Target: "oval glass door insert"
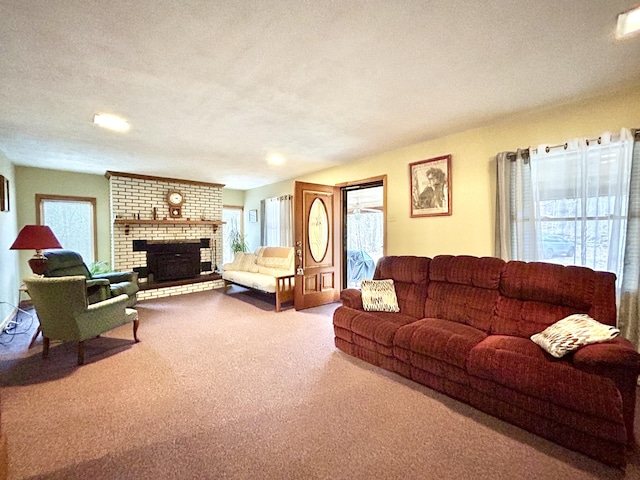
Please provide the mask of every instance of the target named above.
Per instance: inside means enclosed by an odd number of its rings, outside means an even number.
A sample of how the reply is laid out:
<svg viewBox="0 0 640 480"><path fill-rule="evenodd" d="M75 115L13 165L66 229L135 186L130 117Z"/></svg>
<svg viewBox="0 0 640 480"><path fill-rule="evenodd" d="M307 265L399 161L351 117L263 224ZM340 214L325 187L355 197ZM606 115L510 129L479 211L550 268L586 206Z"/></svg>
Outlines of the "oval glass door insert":
<svg viewBox="0 0 640 480"><path fill-rule="evenodd" d="M316 198L311 205L308 224L308 239L311 254L315 262L321 262L325 256L329 245L329 220L325 204L320 198Z"/></svg>

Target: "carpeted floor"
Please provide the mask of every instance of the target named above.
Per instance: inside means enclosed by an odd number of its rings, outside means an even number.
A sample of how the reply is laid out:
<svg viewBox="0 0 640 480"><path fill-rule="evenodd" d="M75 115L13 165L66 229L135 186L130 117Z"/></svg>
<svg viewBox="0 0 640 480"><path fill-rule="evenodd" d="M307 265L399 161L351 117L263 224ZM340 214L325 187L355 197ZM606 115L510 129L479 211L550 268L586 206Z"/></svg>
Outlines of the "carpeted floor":
<svg viewBox="0 0 640 480"><path fill-rule="evenodd" d="M396 375L347 356L334 348L331 315L337 304L296 312L291 308L275 314L272 300L234 287L228 296L217 290L138 303L141 342L133 345L131 326L119 328L87 343L85 366L77 367L75 344L53 344L49 359L41 359L41 338L28 350L29 334L18 336L0 346L2 383L2 422L9 441L10 479L530 479L640 479L640 459L636 453L626 471L616 470L535 436Z"/></svg>

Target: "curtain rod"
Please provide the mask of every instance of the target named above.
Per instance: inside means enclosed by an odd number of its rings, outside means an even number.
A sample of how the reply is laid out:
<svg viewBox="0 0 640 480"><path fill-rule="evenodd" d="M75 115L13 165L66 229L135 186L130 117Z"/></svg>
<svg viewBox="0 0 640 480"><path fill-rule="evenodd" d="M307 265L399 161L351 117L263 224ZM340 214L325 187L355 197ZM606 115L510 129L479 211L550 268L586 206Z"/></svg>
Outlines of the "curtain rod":
<svg viewBox="0 0 640 480"><path fill-rule="evenodd" d="M545 152L549 153L551 149L562 148L565 150L568 148L568 143L563 144L548 146L545 147ZM592 142L596 142L598 145L602 144L602 137L601 136L591 139L586 139L585 142L588 147ZM640 141L640 129L631 129L635 139ZM621 137L618 135L612 135L611 138L612 141L618 141ZM538 148L534 148L529 150L534 153L538 153Z"/></svg>
<svg viewBox="0 0 640 480"><path fill-rule="evenodd" d="M524 149L520 149L519 151L522 157L525 161L525 164L529 159L529 152L537 153L538 149L536 148L526 148ZM549 153L551 149L562 148L566 150L568 147L568 143L563 143L565 144L561 144L550 146L545 146L545 152ZM592 139L585 139L588 147L592 142L596 142L598 144L602 144L602 139L600 135L599 137ZM630 129L636 141L640 141L640 129ZM515 160L517 155L516 152L507 152L507 158L512 161ZM619 135L610 137L612 140L616 141L620 139Z"/></svg>
<svg viewBox="0 0 640 480"><path fill-rule="evenodd" d="M564 144L560 144L556 145L548 146L545 147L545 153L549 153L551 149L562 148L565 150L568 148L568 143L565 142ZM585 142L588 147L592 142L597 142L597 144L602 144L602 139L600 135L599 137L591 139L586 139ZM611 136L612 140L618 140L620 136ZM535 148L530 150L533 152L537 154L538 150L539 149Z"/></svg>

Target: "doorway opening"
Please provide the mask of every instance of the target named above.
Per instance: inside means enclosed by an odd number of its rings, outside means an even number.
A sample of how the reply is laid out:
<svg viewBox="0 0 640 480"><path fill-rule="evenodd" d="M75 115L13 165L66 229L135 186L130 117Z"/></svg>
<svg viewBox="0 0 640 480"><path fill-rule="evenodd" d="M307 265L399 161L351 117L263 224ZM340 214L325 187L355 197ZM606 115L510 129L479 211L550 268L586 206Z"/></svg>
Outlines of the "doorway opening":
<svg viewBox="0 0 640 480"><path fill-rule="evenodd" d="M386 175L341 186L343 214L343 283L342 288L359 288L362 280L372 278L378 260L385 255L386 231L386 211L385 207L386 199Z"/></svg>

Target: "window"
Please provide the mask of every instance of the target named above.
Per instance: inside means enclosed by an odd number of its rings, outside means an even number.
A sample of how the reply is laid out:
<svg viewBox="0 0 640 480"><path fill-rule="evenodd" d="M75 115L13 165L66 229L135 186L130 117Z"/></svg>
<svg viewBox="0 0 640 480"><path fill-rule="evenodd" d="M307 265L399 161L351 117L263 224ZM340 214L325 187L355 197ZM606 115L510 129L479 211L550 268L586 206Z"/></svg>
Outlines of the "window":
<svg viewBox="0 0 640 480"><path fill-rule="evenodd" d="M497 252L506 260L542 261L567 265L578 265L616 273L620 279L622 273L629 200L629 184L633 140L628 130L624 130L619 138L603 135L596 140L574 140L562 146L519 151L517 155L498 156L498 177ZM510 244L510 252L503 248L506 244ZM509 225L503 223L508 219Z"/></svg>
<svg viewBox="0 0 640 480"><path fill-rule="evenodd" d="M97 242L96 229L96 199L89 197L79 197L36 194L36 214L37 224L48 225L52 230L64 248L78 252L83 258L86 264L93 263L96 259Z"/></svg>
<svg viewBox="0 0 640 480"><path fill-rule="evenodd" d="M222 227L223 243L223 264L232 262L235 254L232 247L232 237L237 234L243 235L243 207L223 206L222 213L222 221L225 222Z"/></svg>
<svg viewBox="0 0 640 480"><path fill-rule="evenodd" d="M293 220L292 195L284 195L282 196L269 198L261 201L262 223L261 245L266 246L293 246Z"/></svg>
<svg viewBox="0 0 640 480"><path fill-rule="evenodd" d="M587 266L596 270L618 271L618 259L622 259L624 244L618 241L618 232L626 232L626 220L628 201L628 187L629 173L626 169L624 153L624 144L618 141L603 145L596 144L585 149L558 149L549 153L536 151L531 154L534 200L536 204L536 216L539 223L538 250L544 260L556 263ZM627 175L620 175L622 169Z"/></svg>

